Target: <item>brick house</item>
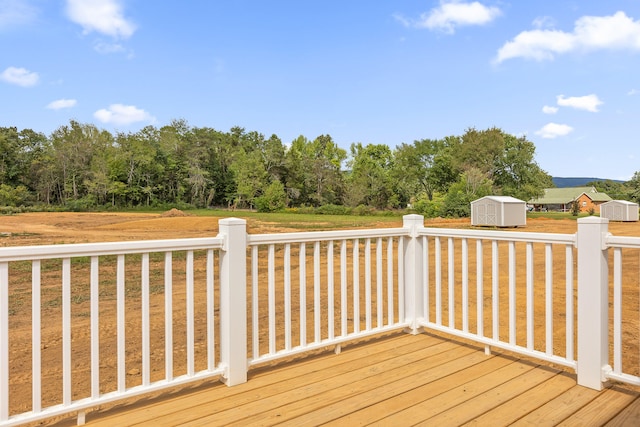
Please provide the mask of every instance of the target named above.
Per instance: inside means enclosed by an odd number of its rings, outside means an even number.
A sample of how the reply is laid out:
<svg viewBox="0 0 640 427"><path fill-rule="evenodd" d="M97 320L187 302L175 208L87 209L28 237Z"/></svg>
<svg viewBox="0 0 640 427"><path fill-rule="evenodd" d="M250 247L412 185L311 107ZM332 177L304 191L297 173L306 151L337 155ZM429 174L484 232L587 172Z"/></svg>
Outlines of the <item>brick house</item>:
<svg viewBox="0 0 640 427"><path fill-rule="evenodd" d="M558 211L565 212L570 211L574 201L578 202L580 208L580 212L588 212L592 210L596 213L600 213L600 204L613 200L605 193L598 192L593 186L588 187L550 188L544 190L544 195L539 198L529 200L527 203L533 206L534 211Z"/></svg>

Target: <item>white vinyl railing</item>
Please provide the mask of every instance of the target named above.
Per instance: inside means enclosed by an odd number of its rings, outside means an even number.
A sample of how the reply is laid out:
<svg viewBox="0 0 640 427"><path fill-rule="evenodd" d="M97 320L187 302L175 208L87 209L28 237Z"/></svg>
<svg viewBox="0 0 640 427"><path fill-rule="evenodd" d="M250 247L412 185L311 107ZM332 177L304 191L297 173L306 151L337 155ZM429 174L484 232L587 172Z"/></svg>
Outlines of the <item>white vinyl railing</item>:
<svg viewBox="0 0 640 427"><path fill-rule="evenodd" d="M419 233L424 265L428 266L423 283L424 289L429 289L424 298L422 326L476 341L485 345L500 348L555 363L575 369L573 300L574 290L574 255L575 235L519 232L491 232L471 230L422 229ZM562 306L565 322L561 325L553 324L559 310L554 310L554 301L559 295L566 303ZM534 298L536 286L544 286L544 300L540 305ZM566 267L564 277L554 274L554 264L561 263ZM545 332L540 343L535 341L535 331L542 328ZM540 306L541 315L536 315L536 305ZM455 258L457 252L461 255L459 260ZM485 297L491 298L485 304ZM523 311L517 307L527 307Z"/></svg>
<svg viewBox="0 0 640 427"><path fill-rule="evenodd" d="M625 339L624 336L637 338L640 331L638 306L640 283L640 237L613 236L606 233L604 240L607 247L613 249L613 273L611 279L612 306L613 316L609 320L609 328L613 338L613 346L612 350L613 366L605 366L604 371L605 378L640 386L640 353L637 349L633 352L623 350L623 345L629 346L629 338ZM632 276L635 280L629 283L629 274L625 275L625 269L630 266L635 267ZM633 308L636 310L623 310L624 306Z"/></svg>
<svg viewBox="0 0 640 427"><path fill-rule="evenodd" d="M252 348L250 364L253 365L298 353L335 345L338 352L340 343L369 335L406 327L404 305L397 302L403 300L403 269L403 252L407 229L388 229L278 234L249 236L251 251L251 340ZM266 342L261 346L260 337L267 337Z"/></svg>
<svg viewBox="0 0 640 427"><path fill-rule="evenodd" d="M494 347L576 369L579 384L601 390L606 379L638 384L638 285L627 280L640 272L640 239L608 235L608 221L597 218L579 219L576 235L509 231L425 228L423 216L407 215L401 228L256 235L246 234L246 221L234 218L220 220L220 234L214 238L8 248L0 248L0 426L8 426L77 411L81 423L86 409L121 399L211 377L220 378L229 386L246 382L249 367L309 351L332 348L338 353L343 342L398 329L415 334L425 330L439 331L483 344L487 352ZM23 396L30 388L31 402L12 400L12 394ZM30 342L20 342L15 336L25 337L25 328L31 331ZM627 295L635 295L637 305L629 307ZM609 317L610 292L614 315Z"/></svg>
<svg viewBox="0 0 640 427"><path fill-rule="evenodd" d="M214 259L224 246L225 238L217 238L0 248L0 425L13 425L77 411L81 423L86 408L211 377L219 377L225 374L218 342L229 337L229 331L221 331L213 316L217 308L214 304L214 284L217 280ZM30 325L15 325L15 330L27 328L31 330L30 342L13 340L13 313L26 310L21 305L31 305ZM197 270L206 299L197 316L193 313L197 303L194 294ZM202 360L196 363L195 321L206 325L199 338L206 344L199 354ZM30 387L31 402L11 400L12 394L20 390L23 397ZM174 372L174 359L178 356L185 358L182 372ZM133 327L139 330L140 341L134 343L128 336ZM154 363L158 352L164 355L164 364ZM129 300L134 294L140 305L134 305ZM135 279L126 275L137 270ZM180 285L176 281L177 275L182 279ZM181 272L173 270L179 264Z"/></svg>

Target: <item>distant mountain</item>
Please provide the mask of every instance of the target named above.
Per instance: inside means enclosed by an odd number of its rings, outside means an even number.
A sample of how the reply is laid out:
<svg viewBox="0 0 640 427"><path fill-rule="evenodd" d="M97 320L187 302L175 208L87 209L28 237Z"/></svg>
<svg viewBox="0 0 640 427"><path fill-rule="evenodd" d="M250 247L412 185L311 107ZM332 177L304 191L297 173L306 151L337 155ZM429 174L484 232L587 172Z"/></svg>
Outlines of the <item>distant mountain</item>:
<svg viewBox="0 0 640 427"><path fill-rule="evenodd" d="M552 177L553 182L557 188L577 187L581 186L585 186L587 183L597 181L611 181L621 183L626 182L619 180L613 180L601 178L587 177Z"/></svg>

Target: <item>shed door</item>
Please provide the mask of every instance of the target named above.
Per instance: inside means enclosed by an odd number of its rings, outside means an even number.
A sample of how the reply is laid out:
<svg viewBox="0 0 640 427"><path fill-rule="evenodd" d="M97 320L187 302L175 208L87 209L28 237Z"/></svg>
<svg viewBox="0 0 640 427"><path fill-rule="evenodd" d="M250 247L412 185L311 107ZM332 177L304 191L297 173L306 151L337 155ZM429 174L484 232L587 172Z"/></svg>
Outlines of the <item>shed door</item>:
<svg viewBox="0 0 640 427"><path fill-rule="evenodd" d="M493 203L489 203L488 205L487 203L486 224L489 225L496 225L497 223L496 206L497 205Z"/></svg>
<svg viewBox="0 0 640 427"><path fill-rule="evenodd" d="M622 221L626 218L623 218L623 211L622 206L618 205L614 205L613 220L618 221Z"/></svg>
<svg viewBox="0 0 640 427"><path fill-rule="evenodd" d="M477 204L476 207L475 214L476 224L482 225L486 224L486 205L484 204Z"/></svg>

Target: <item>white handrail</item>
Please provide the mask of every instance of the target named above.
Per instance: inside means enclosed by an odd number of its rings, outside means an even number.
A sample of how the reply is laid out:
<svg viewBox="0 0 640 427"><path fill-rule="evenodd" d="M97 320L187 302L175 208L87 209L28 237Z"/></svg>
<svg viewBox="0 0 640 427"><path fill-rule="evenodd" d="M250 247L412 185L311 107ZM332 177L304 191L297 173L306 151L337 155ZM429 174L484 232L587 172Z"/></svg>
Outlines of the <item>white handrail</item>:
<svg viewBox="0 0 640 427"><path fill-rule="evenodd" d="M37 259L43 260L52 259L130 254L138 254L156 252L213 249L222 249L225 241L223 236L213 238L197 238L166 240L151 240L96 243L50 245L13 247L6 247L0 248L0 262L27 261Z"/></svg>

